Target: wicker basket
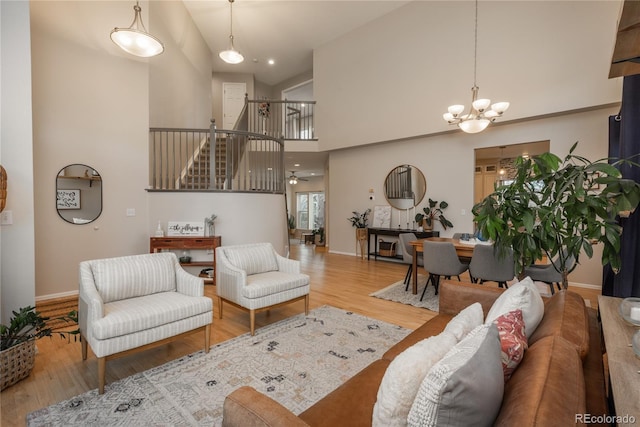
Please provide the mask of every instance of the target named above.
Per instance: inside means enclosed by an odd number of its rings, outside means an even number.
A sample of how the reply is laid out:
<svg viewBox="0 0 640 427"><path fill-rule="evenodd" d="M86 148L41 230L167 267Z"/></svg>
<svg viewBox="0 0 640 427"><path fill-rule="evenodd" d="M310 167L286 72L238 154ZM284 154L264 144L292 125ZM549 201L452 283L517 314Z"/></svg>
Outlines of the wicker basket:
<svg viewBox="0 0 640 427"><path fill-rule="evenodd" d="M396 242L388 242L381 239L379 241L379 255L381 256L394 257L396 254Z"/></svg>
<svg viewBox="0 0 640 427"><path fill-rule="evenodd" d="M29 376L34 366L35 352L35 340L32 339L0 352L0 391L12 385Z"/></svg>

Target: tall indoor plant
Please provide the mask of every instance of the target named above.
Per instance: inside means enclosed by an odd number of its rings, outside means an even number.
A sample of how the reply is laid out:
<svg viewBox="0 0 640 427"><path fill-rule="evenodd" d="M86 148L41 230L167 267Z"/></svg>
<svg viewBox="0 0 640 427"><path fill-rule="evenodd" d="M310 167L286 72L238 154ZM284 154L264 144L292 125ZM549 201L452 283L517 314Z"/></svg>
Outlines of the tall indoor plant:
<svg viewBox="0 0 640 427"><path fill-rule="evenodd" d="M371 212L370 207L362 213L355 211L352 212L352 217L348 218L352 225L352 226L356 228L356 254L358 246L360 247L361 257L364 258L365 252L365 246L368 237L368 233L366 229L368 224L368 216Z"/></svg>
<svg viewBox="0 0 640 427"><path fill-rule="evenodd" d="M621 267L620 250L620 236L621 228L614 218L622 212L634 210L640 201L640 185L633 180L621 178L621 172L604 158L594 162L573 153L577 146L576 142L563 160L550 152L526 159L521 157L515 161L516 171L511 184L498 186L495 191L473 207L473 213L481 234L495 241L496 248L503 253L508 247L513 249L516 271L520 277L526 267L545 255L550 258L557 257L564 290L568 287L568 274L577 266L582 250L590 259L593 255L593 243L603 243L602 264L610 264L616 273ZM576 261L569 270L567 262L572 256Z"/></svg>

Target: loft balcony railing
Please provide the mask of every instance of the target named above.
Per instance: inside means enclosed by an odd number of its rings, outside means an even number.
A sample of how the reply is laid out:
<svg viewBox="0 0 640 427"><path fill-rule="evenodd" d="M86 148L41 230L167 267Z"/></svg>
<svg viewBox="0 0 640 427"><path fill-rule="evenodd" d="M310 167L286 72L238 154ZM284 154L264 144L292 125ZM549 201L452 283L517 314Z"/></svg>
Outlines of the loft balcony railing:
<svg viewBox="0 0 640 427"><path fill-rule="evenodd" d="M314 120L315 112L315 101L264 100L250 100L245 95L245 107L240 116L239 121L234 128L248 131L286 140L316 140Z"/></svg>
<svg viewBox="0 0 640 427"><path fill-rule="evenodd" d="M283 193L285 189L284 150L284 140L269 135L239 130L217 130L213 121L209 129L150 128L150 186L149 191L219 191Z"/></svg>

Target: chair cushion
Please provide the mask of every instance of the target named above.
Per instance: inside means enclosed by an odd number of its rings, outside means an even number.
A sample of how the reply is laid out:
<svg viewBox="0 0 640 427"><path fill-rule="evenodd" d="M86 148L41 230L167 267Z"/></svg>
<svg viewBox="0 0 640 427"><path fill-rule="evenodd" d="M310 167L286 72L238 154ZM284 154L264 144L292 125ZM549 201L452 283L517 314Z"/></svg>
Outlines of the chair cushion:
<svg viewBox="0 0 640 427"><path fill-rule="evenodd" d="M434 365L424 379L413 403L407 420L409 426L491 426L499 412L502 402L504 383L500 355L500 346L497 328L492 324L486 324L478 327L469 333L463 340L450 350L444 358Z"/></svg>
<svg viewBox="0 0 640 427"><path fill-rule="evenodd" d="M137 297L159 292L176 291L175 254L171 253L155 253L124 257L110 258L91 261L91 267L95 285L104 303Z"/></svg>
<svg viewBox="0 0 640 427"><path fill-rule="evenodd" d="M94 322L93 334L95 338L102 340L135 333L181 320L193 316L212 311L212 300L208 297L193 297L174 292L162 292L139 297L111 302L104 305L104 317Z"/></svg>
<svg viewBox="0 0 640 427"><path fill-rule="evenodd" d="M224 253L229 260L231 264L237 268L245 271L247 275L251 275L261 273L278 270L278 266L275 252L270 244L257 244L255 245L244 245L236 247L231 247L223 248Z"/></svg>
<svg viewBox="0 0 640 427"><path fill-rule="evenodd" d="M293 274L276 271L269 271L269 272L247 276L247 286L242 287L242 296L251 299L264 297L300 287L307 286L310 280L308 275L304 274Z"/></svg>

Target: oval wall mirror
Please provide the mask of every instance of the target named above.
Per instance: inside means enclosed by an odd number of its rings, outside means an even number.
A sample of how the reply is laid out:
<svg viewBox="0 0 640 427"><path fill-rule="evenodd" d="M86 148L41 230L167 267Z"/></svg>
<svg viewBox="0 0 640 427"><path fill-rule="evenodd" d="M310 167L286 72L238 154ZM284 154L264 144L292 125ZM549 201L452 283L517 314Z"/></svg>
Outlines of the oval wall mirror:
<svg viewBox="0 0 640 427"><path fill-rule="evenodd" d="M390 171L385 180L384 187L385 196L389 204L397 209L408 209L417 206L422 200L426 193L426 179L419 169L410 165L400 165Z"/></svg>
<svg viewBox="0 0 640 427"><path fill-rule="evenodd" d="M100 175L96 170L89 166L82 164L70 164L60 170L56 179L56 209L60 217L69 223L78 225L90 223L97 219L100 215L102 211L102 180Z"/></svg>

